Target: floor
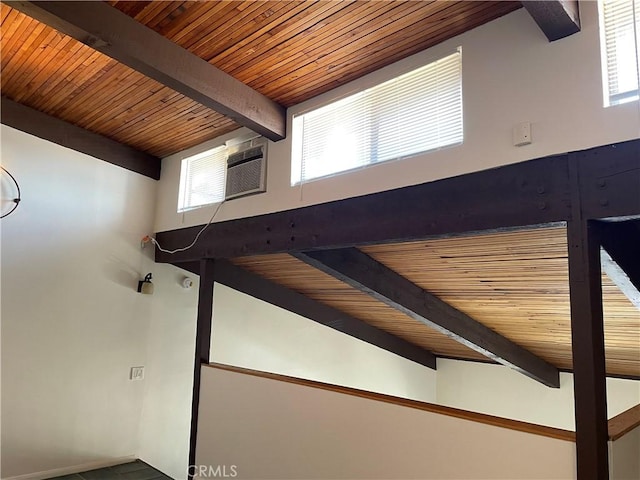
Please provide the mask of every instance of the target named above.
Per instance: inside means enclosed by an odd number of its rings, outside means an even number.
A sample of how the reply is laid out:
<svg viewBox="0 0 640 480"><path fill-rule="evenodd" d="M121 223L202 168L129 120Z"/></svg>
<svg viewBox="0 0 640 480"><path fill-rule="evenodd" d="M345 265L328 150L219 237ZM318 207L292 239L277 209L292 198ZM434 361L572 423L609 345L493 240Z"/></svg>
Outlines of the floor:
<svg viewBox="0 0 640 480"><path fill-rule="evenodd" d="M68 475L55 477L55 480L173 480L142 461L138 460L129 463Z"/></svg>

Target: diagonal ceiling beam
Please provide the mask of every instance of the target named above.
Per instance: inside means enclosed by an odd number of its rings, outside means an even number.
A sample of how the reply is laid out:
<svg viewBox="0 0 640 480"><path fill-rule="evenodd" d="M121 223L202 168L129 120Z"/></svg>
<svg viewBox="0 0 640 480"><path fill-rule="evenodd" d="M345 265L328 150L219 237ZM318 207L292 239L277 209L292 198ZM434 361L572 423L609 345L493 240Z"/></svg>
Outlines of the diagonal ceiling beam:
<svg viewBox="0 0 640 480"><path fill-rule="evenodd" d="M215 273L215 281L246 294L309 319L360 340L432 369L436 369L436 358L431 352L353 317L341 311L312 299L302 294L252 273L225 260L216 260ZM183 264L179 263L174 265L197 274L197 262L188 262Z"/></svg>
<svg viewBox="0 0 640 480"><path fill-rule="evenodd" d="M522 4L546 36L550 42L572 35L580 31L579 0L523 0Z"/></svg>
<svg viewBox="0 0 640 480"><path fill-rule="evenodd" d="M161 160L158 158L79 127L13 101L2 96L0 115L1 123L24 132L91 156L121 167L157 180L160 178Z"/></svg>
<svg viewBox="0 0 640 480"><path fill-rule="evenodd" d="M321 270L430 327L502 364L514 369L550 387L559 388L559 370L543 360L421 288L387 267L355 248L341 248L343 249L310 251L292 254L304 262Z"/></svg>
<svg viewBox="0 0 640 480"><path fill-rule="evenodd" d="M275 141L283 139L286 134L286 113L283 107L270 99L118 10L101 1L6 1L5 3L29 16L62 32L188 97Z"/></svg>
<svg viewBox="0 0 640 480"><path fill-rule="evenodd" d="M623 222L607 223L601 223L601 261L603 270L608 276L637 308L640 310L640 220Z"/></svg>

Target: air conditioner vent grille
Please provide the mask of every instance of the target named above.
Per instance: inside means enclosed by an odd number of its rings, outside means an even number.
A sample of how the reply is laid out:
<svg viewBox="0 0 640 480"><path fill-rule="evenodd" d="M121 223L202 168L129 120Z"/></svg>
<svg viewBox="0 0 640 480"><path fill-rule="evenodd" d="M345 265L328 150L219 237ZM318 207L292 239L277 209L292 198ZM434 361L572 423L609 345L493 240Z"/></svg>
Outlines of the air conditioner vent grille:
<svg viewBox="0 0 640 480"><path fill-rule="evenodd" d="M266 145L257 145L246 148L229 155L227 161L227 172L225 198L227 200L253 194L266 192Z"/></svg>
<svg viewBox="0 0 640 480"><path fill-rule="evenodd" d="M263 157L263 146L257 146L248 149L231 154L228 158L228 163L229 167L258 158Z"/></svg>

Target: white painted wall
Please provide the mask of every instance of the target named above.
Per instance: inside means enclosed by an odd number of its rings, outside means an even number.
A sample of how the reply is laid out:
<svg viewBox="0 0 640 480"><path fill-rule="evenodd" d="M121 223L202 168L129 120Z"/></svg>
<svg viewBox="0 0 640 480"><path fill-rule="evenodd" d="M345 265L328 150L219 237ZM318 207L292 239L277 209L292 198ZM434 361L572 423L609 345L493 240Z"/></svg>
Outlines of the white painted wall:
<svg viewBox="0 0 640 480"><path fill-rule="evenodd" d="M150 232L157 182L87 156L2 126L2 164L14 174L22 186L23 201L16 212L2 221L2 288L2 478L53 470L60 474L136 455L174 478L186 478L198 280L189 291L180 286L186 273L172 266L153 264L150 249L140 251L140 238ZM217 284L213 360L424 400L435 400L435 373L408 361ZM155 290L154 296L142 296L135 291L137 280L153 271ZM128 380L130 366L145 365L145 380L139 383Z"/></svg>
<svg viewBox="0 0 640 480"><path fill-rule="evenodd" d="M324 478L485 479L575 479L575 443L543 437L337 393L204 367L202 374L201 403L196 461L198 465L226 468L228 474L235 471L238 479Z"/></svg>
<svg viewBox="0 0 640 480"><path fill-rule="evenodd" d="M382 393L429 402L436 402L436 372L391 353L284 310L216 283L214 290L214 317L212 335L212 360L216 362Z"/></svg>
<svg viewBox="0 0 640 480"><path fill-rule="evenodd" d="M145 379L145 394L140 423L140 446L137 456L174 479L186 479L186 469L188 465L195 338L199 277L166 264L153 264L155 290L151 304L150 321L147 339L147 364ZM185 276L192 278L195 284L187 290L180 285Z"/></svg>
<svg viewBox="0 0 640 480"><path fill-rule="evenodd" d="M640 427L638 427L617 440L609 443L609 452L610 476L611 480L640 480Z"/></svg>
<svg viewBox="0 0 640 480"><path fill-rule="evenodd" d="M190 291L180 287L186 273L172 266L152 262L152 249L140 250L140 238L151 231L157 183L150 179L4 126L2 126L2 163L19 181L24 199L16 212L2 221L2 306L2 478L47 471L56 475L102 466L126 457L139 457L174 478L186 478L188 455L198 277ZM137 281L150 271L154 274L155 295L145 296L136 293ZM130 366L145 365L145 381L133 382L128 379Z"/></svg>
<svg viewBox="0 0 640 480"><path fill-rule="evenodd" d="M2 478L23 474L104 461L135 455L139 447L139 429L145 384L128 380L130 366L145 365L147 338L153 297L144 297L135 291L139 276L149 270L151 263L139 250L140 237L151 228L156 186L153 180L2 126L1 152L3 165L19 180L23 199L16 212L2 220L1 276L2 280Z"/></svg>
<svg viewBox="0 0 640 480"><path fill-rule="evenodd" d="M267 193L225 203L216 216L216 221L277 211L434 180L544 156L637 138L640 133L640 110L638 102L607 108L603 104L596 2L581 2L582 32L550 44L523 8L519 10L347 85L289 109L289 115L313 108L333 98L362 89L443 56L459 45L463 47L463 72L465 139L463 145L396 162L387 163L309 183L302 188L290 186L291 138L269 145ZM157 232L206 222L215 210L210 206L178 215L176 211L180 162L184 157L221 144L229 135L164 159L155 224ZM515 123L529 120L532 124L533 145L522 147L512 147L511 130Z"/></svg>
<svg viewBox="0 0 640 480"><path fill-rule="evenodd" d="M437 404L564 429L575 430L573 387L573 376L569 373L560 373L560 389L549 388L517 372L499 365L438 359L437 368ZM607 389L608 415L610 418L640 403L640 381L607 378Z"/></svg>

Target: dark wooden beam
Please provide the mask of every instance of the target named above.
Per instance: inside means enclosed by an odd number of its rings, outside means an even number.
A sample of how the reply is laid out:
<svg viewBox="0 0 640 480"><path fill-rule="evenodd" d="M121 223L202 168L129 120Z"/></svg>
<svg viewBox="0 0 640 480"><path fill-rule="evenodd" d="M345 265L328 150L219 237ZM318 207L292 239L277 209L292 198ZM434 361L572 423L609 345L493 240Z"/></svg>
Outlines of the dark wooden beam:
<svg viewBox="0 0 640 480"><path fill-rule="evenodd" d="M8 5L64 33L188 97L275 141L283 139L286 135L286 113L285 108L183 48L104 2L86 1L6 1Z"/></svg>
<svg viewBox="0 0 640 480"><path fill-rule="evenodd" d="M609 478L608 459L607 402L602 288L600 256L600 235L598 222L589 219L585 212L585 205L589 198L589 190L585 187L580 154L571 154L569 159L570 177L573 185L572 218L567 224L572 347L572 354L576 432L577 480L605 480Z"/></svg>
<svg viewBox="0 0 640 480"><path fill-rule="evenodd" d="M421 288L354 247L334 250L309 251L293 255L307 263L390 306L468 347L500 363L516 370L550 387L559 388L559 370L543 360Z"/></svg>
<svg viewBox="0 0 640 480"><path fill-rule="evenodd" d="M210 224L194 247L184 252L168 255L156 249L156 261L166 263L191 261L206 257L217 258L230 258L247 255L285 252L420 239L494 229L506 229L564 221L570 216L570 209L566 155L560 155L403 188L286 211ZM190 244L203 225L194 227L158 233L156 238L164 248L173 249Z"/></svg>
<svg viewBox="0 0 640 480"><path fill-rule="evenodd" d="M215 280L219 283L246 294L309 319L360 340L432 369L436 369L436 358L432 353L420 347L366 323L334 308L314 300L286 287L277 284L223 260L216 260Z"/></svg>
<svg viewBox="0 0 640 480"><path fill-rule="evenodd" d="M571 195L576 186L569 186L567 154L562 154L393 190L275 213L215 223L207 228L193 248L172 255L156 250L156 261L163 263L194 261L204 258L229 258L241 256L415 240L483 231L511 229L566 221L571 218ZM599 147L580 152L578 166L586 199L583 203L583 211L587 218L615 218L640 215L640 197L637 193L640 182L640 139L627 142ZM156 239L168 250L189 245L204 225L157 233Z"/></svg>
<svg viewBox="0 0 640 480"><path fill-rule="evenodd" d="M0 118L2 124L76 151L92 156L96 158L157 180L160 178L161 160L153 156L76 126L16 102L3 96L1 100Z"/></svg>
<svg viewBox="0 0 640 480"><path fill-rule="evenodd" d="M200 261L199 273L200 277L196 330L194 365L191 418L189 459L189 465L196 465L196 450L199 404L200 394L201 372L202 364L210 364L210 352L213 306L213 296L215 269L214 260L206 259ZM190 468L188 479L192 480L193 476Z"/></svg>
<svg viewBox="0 0 640 480"><path fill-rule="evenodd" d="M532 17L539 27L550 41L554 41L571 35L580 31L580 27L579 4L578 0L523 0L522 4Z"/></svg>
<svg viewBox="0 0 640 480"><path fill-rule="evenodd" d="M569 263L573 371L576 427L577 477L580 480L607 480L608 476L608 449L606 383L604 337L600 259L600 247L594 229L594 222L576 220L568 223Z"/></svg>
<svg viewBox="0 0 640 480"><path fill-rule="evenodd" d="M603 222L600 226L603 251L601 256L603 269L609 277L629 299L634 305L640 309L640 220L619 222ZM640 192L640 182L637 190Z"/></svg>
<svg viewBox="0 0 640 480"><path fill-rule="evenodd" d="M576 163L578 181L571 184L572 191L580 190L580 210L584 219L601 219L624 220L639 218L640 213L640 150L640 139L609 145L570 154Z"/></svg>

